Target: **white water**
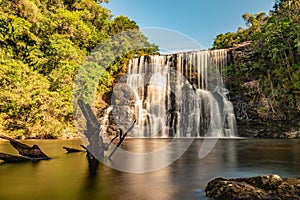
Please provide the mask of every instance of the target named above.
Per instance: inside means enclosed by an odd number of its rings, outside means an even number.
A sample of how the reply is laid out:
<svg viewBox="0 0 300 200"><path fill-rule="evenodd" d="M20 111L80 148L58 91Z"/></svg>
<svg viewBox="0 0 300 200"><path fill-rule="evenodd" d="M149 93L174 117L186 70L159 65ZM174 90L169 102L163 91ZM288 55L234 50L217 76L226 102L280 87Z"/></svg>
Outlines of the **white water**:
<svg viewBox="0 0 300 200"><path fill-rule="evenodd" d="M228 62L227 50L215 50L213 51L204 51L188 52L162 56L144 56L137 58L131 60L128 66L128 71L126 77L122 77L124 82L128 85L132 94L128 102L132 102L125 105L132 119L115 120L118 125L124 124L124 120L132 121L134 117L137 121L133 130L130 136L138 137L237 137L236 124L232 103L227 100L226 94L229 92L224 88L222 74ZM114 105L113 108L120 107L120 105ZM115 113L117 114L122 115L122 113ZM124 98L124 96L118 98Z"/></svg>

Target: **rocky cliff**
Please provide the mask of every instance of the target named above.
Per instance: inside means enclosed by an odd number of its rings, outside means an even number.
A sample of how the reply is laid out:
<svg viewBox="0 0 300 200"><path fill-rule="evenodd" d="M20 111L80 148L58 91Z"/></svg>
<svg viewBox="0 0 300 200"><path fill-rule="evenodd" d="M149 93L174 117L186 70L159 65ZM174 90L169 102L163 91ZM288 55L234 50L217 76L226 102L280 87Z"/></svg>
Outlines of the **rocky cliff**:
<svg viewBox="0 0 300 200"><path fill-rule="evenodd" d="M230 91L230 99L233 103L238 125L239 132L240 136L251 137L274 138L300 138L300 92L293 91L294 97L294 101L298 102L295 108L280 109L276 109L272 103L271 97L265 94L262 88L261 81L259 75L251 72L252 61L256 59L256 56L252 49L250 42L247 42L228 50L232 62L227 72L226 84Z"/></svg>

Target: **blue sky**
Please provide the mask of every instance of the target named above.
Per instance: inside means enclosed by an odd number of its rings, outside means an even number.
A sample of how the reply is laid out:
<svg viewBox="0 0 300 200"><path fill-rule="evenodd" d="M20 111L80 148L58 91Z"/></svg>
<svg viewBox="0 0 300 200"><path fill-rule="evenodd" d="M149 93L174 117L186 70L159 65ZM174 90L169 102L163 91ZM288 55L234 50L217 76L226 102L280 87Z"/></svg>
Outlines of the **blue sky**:
<svg viewBox="0 0 300 200"><path fill-rule="evenodd" d="M268 13L272 8L275 0L187 0L183 1L171 0L110 0L109 4L104 4L104 6L111 10L113 15L124 15L137 22L140 28L155 27L174 30L180 33L182 33L195 40L201 47L206 49L211 47L214 39L219 33L234 32L239 26L246 27L242 18L243 13L253 13L264 12ZM157 41L145 32L151 41L157 43L162 46L161 41Z"/></svg>

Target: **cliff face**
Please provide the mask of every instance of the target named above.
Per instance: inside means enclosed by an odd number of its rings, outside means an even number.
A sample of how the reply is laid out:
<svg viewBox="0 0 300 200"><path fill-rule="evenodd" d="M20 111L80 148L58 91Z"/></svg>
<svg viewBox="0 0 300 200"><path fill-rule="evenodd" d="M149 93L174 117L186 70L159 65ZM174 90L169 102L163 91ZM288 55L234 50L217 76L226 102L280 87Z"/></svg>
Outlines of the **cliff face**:
<svg viewBox="0 0 300 200"><path fill-rule="evenodd" d="M225 80L230 92L230 99L233 103L238 125L239 132L240 136L271 138L300 138L300 92L293 91L293 97L292 101L296 102L294 106L288 106L285 108L280 108L276 107L276 103L271 95L268 95L264 92L262 84L264 80L261 80L260 74L256 72L252 72L252 65L256 58L256 56L252 49L251 43L247 42L234 48L229 49L229 53L232 63L228 68Z"/></svg>

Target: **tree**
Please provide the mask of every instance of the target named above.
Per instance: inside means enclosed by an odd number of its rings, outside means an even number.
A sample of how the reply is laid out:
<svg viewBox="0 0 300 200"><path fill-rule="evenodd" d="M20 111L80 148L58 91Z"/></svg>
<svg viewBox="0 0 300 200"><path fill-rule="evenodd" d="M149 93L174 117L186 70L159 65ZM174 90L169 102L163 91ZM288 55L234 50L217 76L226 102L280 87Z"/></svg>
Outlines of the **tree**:
<svg viewBox="0 0 300 200"><path fill-rule="evenodd" d="M0 5L0 63L1 67L0 76L0 106L0 131L19 137L41 137L45 138L61 136L65 132L76 132L72 119L73 108L72 104L73 82L86 57L98 44L119 33L130 29L139 29L135 22L124 16L116 17L113 21L110 11L100 5L108 2L108 0L10 0L1 0ZM114 61L105 73L105 79L97 80L98 88L97 99L101 99L101 91L110 91L115 79L115 75L123 71L124 64L136 53L128 53ZM145 43L148 39L141 34L141 40Z"/></svg>
<svg viewBox="0 0 300 200"><path fill-rule="evenodd" d="M295 95L300 89L300 84L299 80L300 72L300 0L276 0L273 10L271 10L268 16L264 13L252 14L247 13L243 15L247 28L241 29L236 33L232 33L223 35L218 35L214 44L214 48L226 48L238 45L242 42L247 40L251 41L252 54L255 55L250 62L248 61L238 63L231 75L238 79L237 82L241 82L246 73L250 78L258 80L265 97L266 97L271 110L263 112L270 112L270 116L276 118L285 119L292 116L296 112L300 111L297 105L297 99Z"/></svg>

